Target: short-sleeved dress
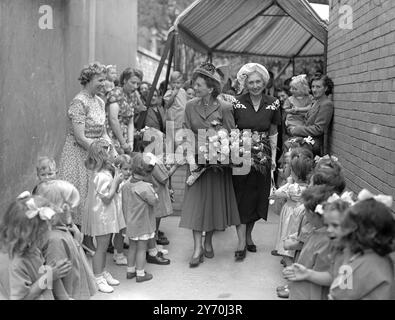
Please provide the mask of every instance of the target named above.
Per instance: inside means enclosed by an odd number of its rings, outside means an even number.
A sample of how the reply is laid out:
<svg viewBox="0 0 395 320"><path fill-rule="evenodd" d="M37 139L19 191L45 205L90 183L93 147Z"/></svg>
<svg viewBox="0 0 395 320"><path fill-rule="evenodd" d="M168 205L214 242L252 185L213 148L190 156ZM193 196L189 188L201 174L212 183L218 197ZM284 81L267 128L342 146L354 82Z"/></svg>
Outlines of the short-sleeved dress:
<svg viewBox="0 0 395 320"><path fill-rule="evenodd" d="M284 250L283 240L293 233L297 232L301 219L301 212L305 206L300 202L302 193L307 187L307 185L302 183L288 183L278 189L277 192L283 192L287 194L287 202L283 206L280 213L280 218L277 235L276 241L276 245L275 249L277 250L278 254L291 257L294 257L295 252L292 250Z"/></svg>
<svg viewBox="0 0 395 320"><path fill-rule="evenodd" d="M333 245L327 233L326 226L313 231L310 237L304 245L299 257L296 262L308 268L318 272L330 271L331 265L330 259ZM329 287L323 286L307 281L294 281L289 283L290 297L291 300L327 300L327 296L329 291Z"/></svg>
<svg viewBox="0 0 395 320"><path fill-rule="evenodd" d="M108 108L110 104L114 103L118 103L119 107L118 118L123 135L124 139L129 143L133 143L133 141L129 141L129 132L128 134L130 120L132 123L134 129L134 117L137 112L137 108L138 102L137 93L126 94L122 87L116 87L108 93L107 106L107 115L109 112ZM108 134L112 141L115 147L118 151L121 149L120 144L109 123L107 118L107 122L106 122Z"/></svg>
<svg viewBox="0 0 395 320"><path fill-rule="evenodd" d="M126 222L126 234L129 239L134 240L147 240L153 238L155 235L155 228L156 226L154 210L154 206L158 204L158 196L150 183L136 180L132 177L122 188L122 202L123 212Z"/></svg>
<svg viewBox="0 0 395 320"><path fill-rule="evenodd" d="M104 235L113 233L117 233L126 226L122 211L118 210L117 201L114 196L108 205L103 202L101 197L109 194L113 177L110 171L104 169L100 171L94 172L91 176L89 181L88 194L85 210L86 214L83 216L82 225L82 232L87 235L96 236Z"/></svg>
<svg viewBox="0 0 395 320"><path fill-rule="evenodd" d="M370 249L365 250L363 254L357 254L353 255L344 253L336 256L332 271L333 281L330 287L329 299L336 300L391 300L394 289L394 266L390 256L381 256Z"/></svg>
<svg viewBox="0 0 395 320"><path fill-rule="evenodd" d="M247 175L234 175L233 179L241 223L245 224L254 222L262 218L265 220L267 219L269 200L271 185L271 175L269 170L265 175L252 168ZM237 97L240 103L237 106L234 111L237 128L241 130L248 129L252 131L264 132L268 134L272 124L276 125L280 125L281 121L281 115L279 110L280 102L274 98L266 95L262 95L261 103L257 112L255 111L249 92Z"/></svg>
<svg viewBox="0 0 395 320"><path fill-rule="evenodd" d="M201 173L203 174L190 186L186 185L179 226L198 231L224 231L228 226L240 224L240 220L235 193L233 188L232 175L232 169L226 168L222 171L216 171L210 168ZM212 128L212 122L215 120L220 122L224 128L229 131L235 128L233 113L233 108L231 104L217 98L211 105L203 106L201 98L195 98L187 102L185 113L184 127L191 130L194 134L196 143L195 146L198 150L198 129L207 129ZM190 173L185 176L189 177Z"/></svg>
<svg viewBox="0 0 395 320"><path fill-rule="evenodd" d="M61 290L59 292L54 284L53 293L57 300L64 300L64 291L66 292L68 296L76 300L87 300L97 292L97 288L92 269L81 246L74 238L66 226L55 226L49 233L48 241L46 243L43 247L42 252L47 264L55 263L58 261L65 259L69 260L72 264L72 269L65 277L57 280L64 289L65 290Z"/></svg>
<svg viewBox="0 0 395 320"><path fill-rule="evenodd" d="M65 142L61 156L59 171L59 178L67 181L73 184L79 191L81 199L79 207L73 213L73 222L78 225L81 225L84 205L88 192L88 184L89 174L84 164L88 154L87 150L80 146L76 140L73 133L72 123L78 123L85 124L85 137L92 139L97 139L107 137L105 133L105 122L106 118L105 111L105 106L102 100L96 96L91 96L86 90L82 90L72 101L68 110L68 115L70 122Z"/></svg>
<svg viewBox="0 0 395 320"><path fill-rule="evenodd" d="M36 249L35 251L25 256L15 256L10 262L9 274L10 288L10 300L23 300L30 293L32 285L47 272L44 266L45 261L40 250ZM51 287L49 285L40 295L36 300L54 300L54 298ZM45 286L45 283L41 284Z"/></svg>

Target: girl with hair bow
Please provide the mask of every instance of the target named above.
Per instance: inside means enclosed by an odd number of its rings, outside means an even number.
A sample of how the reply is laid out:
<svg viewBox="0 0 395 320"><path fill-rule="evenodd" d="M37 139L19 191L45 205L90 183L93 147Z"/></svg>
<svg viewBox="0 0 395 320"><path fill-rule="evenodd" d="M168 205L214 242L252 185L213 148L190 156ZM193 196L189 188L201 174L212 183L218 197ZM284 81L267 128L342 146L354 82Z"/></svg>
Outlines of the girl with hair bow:
<svg viewBox="0 0 395 320"><path fill-rule="evenodd" d="M53 300L52 286L53 282L66 276L71 271L71 263L66 259L60 260L55 262L50 265L44 265L44 259L41 252L42 247L46 240L50 228L48 223L55 214L55 212L49 201L39 196L33 196L27 191L21 194L17 199L13 201L1 218L0 223L0 247L3 252L7 252L9 260L8 265L1 264L2 268L8 268L8 283L1 283L0 287L5 288L6 294L6 298L13 300L31 300L35 299L46 300Z"/></svg>
<svg viewBox="0 0 395 320"><path fill-rule="evenodd" d="M346 216L341 225L342 232L341 243L344 248L342 254L335 260L332 275L334 279L330 288L329 299L338 300L387 300L393 298L394 278L394 263L389 255L393 250L393 246L395 235L395 221L390 209L392 205L392 197L384 195L374 195L365 189L358 194L358 202L351 206L347 212Z"/></svg>

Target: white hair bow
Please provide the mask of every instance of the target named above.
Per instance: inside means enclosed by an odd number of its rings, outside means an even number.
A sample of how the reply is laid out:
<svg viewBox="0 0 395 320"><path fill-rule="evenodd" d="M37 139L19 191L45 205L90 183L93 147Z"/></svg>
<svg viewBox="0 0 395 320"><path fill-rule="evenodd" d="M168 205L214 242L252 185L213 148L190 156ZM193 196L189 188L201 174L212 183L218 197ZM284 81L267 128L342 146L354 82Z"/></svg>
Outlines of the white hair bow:
<svg viewBox="0 0 395 320"><path fill-rule="evenodd" d="M326 155L322 157L316 156L314 159L315 162L318 162L322 160L331 160L335 162L338 162L338 158L332 155L333 156Z"/></svg>
<svg viewBox="0 0 395 320"><path fill-rule="evenodd" d="M26 212L26 216L30 219L31 219L38 215L41 219L42 220L49 220L56 214L54 210L48 207L38 207L34 199L35 198L31 198L25 203L29 210ZM28 191L24 191L16 198L20 200L21 200L32 196L30 192Z"/></svg>
<svg viewBox="0 0 395 320"><path fill-rule="evenodd" d="M319 205L316 205L314 212L319 213L317 214L323 215L324 211L323 209L323 205L321 204L317 204Z"/></svg>
<svg viewBox="0 0 395 320"><path fill-rule="evenodd" d="M26 203L26 204L29 209L26 213L26 216L30 219L34 218L35 216L39 215L40 219L43 220L49 220L55 215L55 211L52 209L48 207L38 207L35 202L34 198L30 198Z"/></svg>
<svg viewBox="0 0 395 320"><path fill-rule="evenodd" d="M371 199L373 199L377 201L382 203L388 207L391 208L393 203L393 197L391 196L381 194L379 195L375 195L366 189L363 189L358 195L358 200L361 201Z"/></svg>
<svg viewBox="0 0 395 320"><path fill-rule="evenodd" d="M352 198L352 192L347 192L346 190L340 197L338 194L334 193L333 195L328 198L327 203L332 203L338 200L341 200L350 204L351 205L353 205L355 203Z"/></svg>
<svg viewBox="0 0 395 320"><path fill-rule="evenodd" d="M307 143L313 145L315 144L315 140L310 136L307 136L309 137L302 139Z"/></svg>

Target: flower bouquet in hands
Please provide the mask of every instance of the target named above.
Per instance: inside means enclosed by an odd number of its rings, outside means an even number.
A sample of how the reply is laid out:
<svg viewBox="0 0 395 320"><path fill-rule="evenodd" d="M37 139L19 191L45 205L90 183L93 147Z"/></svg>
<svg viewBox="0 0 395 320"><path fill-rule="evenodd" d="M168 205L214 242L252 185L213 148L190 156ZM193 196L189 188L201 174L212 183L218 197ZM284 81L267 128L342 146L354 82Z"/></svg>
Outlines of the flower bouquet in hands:
<svg viewBox="0 0 395 320"><path fill-rule="evenodd" d="M198 164L196 164L194 156L189 156L187 160L189 164L191 173L186 182L189 186L193 184L207 169L212 168L215 170L222 170L224 166L229 166L230 143L227 130L221 127L221 123L217 120L213 120L211 124L214 130L212 134L206 137L205 143L199 146L198 153Z"/></svg>
<svg viewBox="0 0 395 320"><path fill-rule="evenodd" d="M240 130L233 130L230 135L230 146L232 157L232 159L236 159L238 156L244 159L249 159L251 166L256 170L262 173L262 174L266 174L271 167L271 148L267 133L263 132L254 131L246 130L238 131Z"/></svg>

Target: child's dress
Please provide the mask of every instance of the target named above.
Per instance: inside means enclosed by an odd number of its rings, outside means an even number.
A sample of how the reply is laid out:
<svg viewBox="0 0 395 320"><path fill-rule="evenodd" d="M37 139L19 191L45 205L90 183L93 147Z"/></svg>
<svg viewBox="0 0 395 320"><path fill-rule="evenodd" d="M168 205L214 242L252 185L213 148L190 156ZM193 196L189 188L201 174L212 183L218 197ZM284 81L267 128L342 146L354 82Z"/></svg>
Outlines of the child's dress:
<svg viewBox="0 0 395 320"><path fill-rule="evenodd" d="M10 300L23 300L30 293L32 285L47 272L44 266L44 259L39 249L36 249L34 252L25 256L15 256L10 262L9 274L10 290ZM49 285L47 290L46 288L36 300L54 300L54 297Z"/></svg>
<svg viewBox="0 0 395 320"><path fill-rule="evenodd" d="M93 273L82 248L78 242L74 238L69 229L65 226L54 226L52 230L50 231L48 240L43 249L43 254L47 264L65 259L68 259L72 265L72 270L63 278L56 281L59 283L54 283L53 292L56 300L63 300L67 296L76 300L87 300L97 292L97 287Z"/></svg>
<svg viewBox="0 0 395 320"><path fill-rule="evenodd" d="M151 184L143 181L138 181L133 179L133 178L122 187L122 207L126 222L126 234L129 239L134 240L147 240L153 238L155 235L156 224L154 211L154 207L159 202L158 197Z"/></svg>
<svg viewBox="0 0 395 320"><path fill-rule="evenodd" d="M169 187L169 173L167 169L163 163L158 159L151 173L153 185L154 189L158 196L158 203L154 207L155 217L160 218L168 216L173 213L173 208L171 202Z"/></svg>
<svg viewBox="0 0 395 320"><path fill-rule="evenodd" d="M101 197L109 194L113 178L111 172L107 170L102 170L92 174L89 181L88 194L85 211L87 213L83 216L82 227L82 233L87 235L94 236L107 235L105 234L117 233L126 226L124 218L121 211L117 209L116 199L113 198L107 205L103 202Z"/></svg>
<svg viewBox="0 0 395 320"><path fill-rule="evenodd" d="M303 210L303 206L300 201L302 192L307 188L307 184L301 183L302 184L294 183L287 183L276 191L279 192L283 192L287 194L287 202L283 206L281 210L279 224L276 241L276 248L278 254L291 257L294 257L294 251L284 249L283 242L290 234L297 232L298 227L300 222L301 214Z"/></svg>
<svg viewBox="0 0 395 320"><path fill-rule="evenodd" d="M394 269L393 262L389 256L380 256L371 249L365 250L363 254L354 254L356 255L347 254L337 255L334 264L332 272L333 281L330 287L329 299L336 300L391 300L394 287Z"/></svg>
<svg viewBox="0 0 395 320"><path fill-rule="evenodd" d="M326 227L322 227L313 231L312 232L306 243L304 243L303 248L296 262L308 268L318 272L330 271L331 263L332 242L328 236ZM289 281L290 299L293 300L327 300L327 296L329 291L329 287L322 286L308 281Z"/></svg>

